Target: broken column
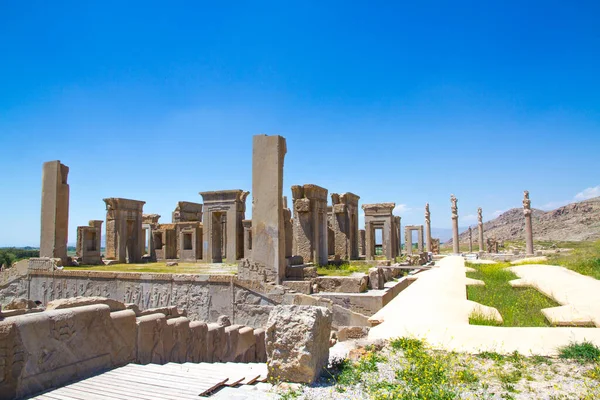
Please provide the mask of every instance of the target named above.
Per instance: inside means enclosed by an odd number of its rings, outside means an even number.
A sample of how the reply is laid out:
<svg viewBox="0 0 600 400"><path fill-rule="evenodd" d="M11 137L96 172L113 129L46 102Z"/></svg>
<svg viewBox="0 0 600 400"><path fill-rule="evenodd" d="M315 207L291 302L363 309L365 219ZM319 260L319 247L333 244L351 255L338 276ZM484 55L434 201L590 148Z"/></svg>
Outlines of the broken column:
<svg viewBox="0 0 600 400"><path fill-rule="evenodd" d="M43 164L42 187L41 224L40 257L60 258L63 265L67 263L68 220L69 216L69 186L67 183L69 168L61 163L58 161L50 161Z"/></svg>
<svg viewBox="0 0 600 400"><path fill-rule="evenodd" d="M140 201L120 198L107 198L102 200L106 203L107 216L106 214L106 259L116 260L120 263L128 262L133 263L141 262L145 247L142 226L144 201Z"/></svg>
<svg viewBox="0 0 600 400"><path fill-rule="evenodd" d="M472 233L472 229L470 226L468 230L469 242L469 253L472 253L473 251L473 246Z"/></svg>
<svg viewBox="0 0 600 400"><path fill-rule="evenodd" d="M291 187L293 198L294 219L293 230L295 247L294 254L302 257L305 263L312 262L322 265L328 265L327 220L327 189L318 186L313 184L306 184L304 185L295 185Z"/></svg>
<svg viewBox="0 0 600 400"><path fill-rule="evenodd" d="M285 138L280 136L254 135L253 140L252 190L253 195L252 210L252 250L251 267L266 280L280 284L285 278L286 265L285 254L285 235L282 198L283 190L283 171L285 155L287 151ZM240 263L240 275L245 276L242 270L244 265Z"/></svg>
<svg viewBox="0 0 600 400"><path fill-rule="evenodd" d="M358 258L358 202L360 197L352 193L342 193L344 194L331 193L332 205L332 227L334 235L333 245L334 244L333 254L338 256L343 260L353 260Z"/></svg>
<svg viewBox="0 0 600 400"><path fill-rule="evenodd" d="M396 203L377 203L375 204L362 204L365 215L365 256L367 260L374 260L376 255L376 231L380 229L382 240L382 254L389 260L394 260L397 255L397 249L393 247L392 231L394 227L394 217L392 213Z"/></svg>
<svg viewBox="0 0 600 400"><path fill-rule="evenodd" d="M244 231L244 258L249 258L251 257L252 245L252 220L243 220L242 223Z"/></svg>
<svg viewBox="0 0 600 400"><path fill-rule="evenodd" d="M81 226L77 227L77 234L76 255L79 259L79 263L85 265L96 265L102 263L101 248L101 228L104 221L98 220L90 220L88 226Z"/></svg>
<svg viewBox="0 0 600 400"><path fill-rule="evenodd" d="M413 252L412 235L412 231L411 226L405 226L405 245L406 249L405 250L407 255L411 255Z"/></svg>
<svg viewBox="0 0 600 400"><path fill-rule="evenodd" d="M459 239L458 216L457 199L452 193L451 198L452 219L453 239L453 254L460 254Z"/></svg>
<svg viewBox="0 0 600 400"><path fill-rule="evenodd" d="M425 210L425 223L426 245L426 251L429 253L433 252L432 251L432 247L431 224L429 203L426 203Z"/></svg>
<svg viewBox="0 0 600 400"><path fill-rule="evenodd" d="M242 222L245 218L245 203L248 192L239 189L235 190L229 190L205 192L201 192L203 199L203 212L204 216L203 229L203 247L202 251L204 261L208 263L219 263L226 259L227 263L234 263L243 256L243 227Z"/></svg>
<svg viewBox="0 0 600 400"><path fill-rule="evenodd" d="M526 255L534 255L533 237L532 222L532 217L531 202L529 198L529 193L526 189L524 192L523 205L523 211L525 218L525 228L526 250Z"/></svg>
<svg viewBox="0 0 600 400"><path fill-rule="evenodd" d="M400 256L402 252L401 239L402 235L401 232L401 217L399 216L394 216L396 228L395 230L397 241L397 256Z"/></svg>
<svg viewBox="0 0 600 400"><path fill-rule="evenodd" d="M293 225L292 212L288 205L287 197L284 195L282 199L283 203L283 213L285 236L285 257L289 258L293 256Z"/></svg>
<svg viewBox="0 0 600 400"><path fill-rule="evenodd" d="M366 256L365 255L366 246L365 237L365 231L366 230L363 229L359 230L359 255L362 257Z"/></svg>
<svg viewBox="0 0 600 400"><path fill-rule="evenodd" d="M482 214L482 208L478 208L478 234L479 248L479 252L481 253L485 252L484 243L483 227Z"/></svg>

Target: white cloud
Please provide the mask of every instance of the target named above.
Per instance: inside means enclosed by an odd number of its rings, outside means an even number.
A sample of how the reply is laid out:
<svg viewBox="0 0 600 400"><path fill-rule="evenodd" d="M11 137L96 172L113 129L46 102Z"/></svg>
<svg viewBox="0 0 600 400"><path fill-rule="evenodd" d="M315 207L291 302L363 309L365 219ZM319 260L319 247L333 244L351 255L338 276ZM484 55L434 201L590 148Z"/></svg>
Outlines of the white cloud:
<svg viewBox="0 0 600 400"><path fill-rule="evenodd" d="M574 198L575 200L580 201L586 200L589 199L600 196L600 184L599 186L586 188L586 189L581 192L577 193Z"/></svg>
<svg viewBox="0 0 600 400"><path fill-rule="evenodd" d="M408 212L412 209L405 204L398 204L393 210L393 214L397 216L399 216Z"/></svg>

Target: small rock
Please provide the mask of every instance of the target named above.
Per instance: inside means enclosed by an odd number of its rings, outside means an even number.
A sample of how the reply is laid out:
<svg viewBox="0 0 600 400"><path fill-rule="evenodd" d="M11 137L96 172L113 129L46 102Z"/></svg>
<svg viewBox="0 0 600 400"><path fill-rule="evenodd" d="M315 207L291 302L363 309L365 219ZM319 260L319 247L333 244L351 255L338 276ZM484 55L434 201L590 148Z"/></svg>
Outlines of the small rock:
<svg viewBox="0 0 600 400"><path fill-rule="evenodd" d="M170 267L174 266L178 266L178 262L166 262L166 266Z"/></svg>

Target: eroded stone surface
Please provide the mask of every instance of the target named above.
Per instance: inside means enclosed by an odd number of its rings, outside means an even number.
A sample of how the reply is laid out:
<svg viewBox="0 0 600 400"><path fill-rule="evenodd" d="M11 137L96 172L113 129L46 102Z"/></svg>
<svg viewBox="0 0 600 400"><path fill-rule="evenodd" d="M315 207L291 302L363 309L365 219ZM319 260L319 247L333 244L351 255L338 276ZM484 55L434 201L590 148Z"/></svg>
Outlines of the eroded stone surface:
<svg viewBox="0 0 600 400"><path fill-rule="evenodd" d="M287 305L275 307L269 317L266 329L266 341L267 363L270 377L288 382L307 383L313 383L327 365L329 353L329 341L332 319L332 314L328 309L321 307Z"/></svg>

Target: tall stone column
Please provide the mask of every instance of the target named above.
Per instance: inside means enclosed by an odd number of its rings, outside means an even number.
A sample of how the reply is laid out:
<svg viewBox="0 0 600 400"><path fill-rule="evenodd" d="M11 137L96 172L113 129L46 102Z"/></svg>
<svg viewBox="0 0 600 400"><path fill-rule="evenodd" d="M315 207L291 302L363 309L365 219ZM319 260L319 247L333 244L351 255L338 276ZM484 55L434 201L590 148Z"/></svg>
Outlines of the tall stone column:
<svg viewBox="0 0 600 400"><path fill-rule="evenodd" d="M482 216L482 208L478 208L478 234L479 248L479 252L481 253L485 252L484 245L483 225Z"/></svg>
<svg viewBox="0 0 600 400"><path fill-rule="evenodd" d="M469 236L469 253L472 253L473 251L473 246L472 233L472 229L470 226L468 230Z"/></svg>
<svg viewBox="0 0 600 400"><path fill-rule="evenodd" d="M533 239L531 202L529 198L529 193L526 189L524 192L523 206L523 210L525 218L525 228L526 250L526 255L534 255Z"/></svg>
<svg viewBox="0 0 600 400"><path fill-rule="evenodd" d="M426 203L425 210L425 221L426 243L426 250L428 253L432 252L432 245L431 240L432 242L431 231L431 225L430 214L429 203Z"/></svg>
<svg viewBox="0 0 600 400"><path fill-rule="evenodd" d="M67 183L69 168L61 163L57 160L43 163L41 216L40 257L60 258L64 266L67 262L68 220L69 208L69 186Z"/></svg>
<svg viewBox="0 0 600 400"><path fill-rule="evenodd" d="M284 158L287 151L285 138L278 136L256 135L253 139L252 192L253 197L252 208L252 261L262 267L268 281L274 281L279 284L285 279L286 262L285 257L285 232L282 197L283 193L283 178Z"/></svg>
<svg viewBox="0 0 600 400"><path fill-rule="evenodd" d="M452 193L451 198L452 219L453 239L453 254L460 254L459 239L458 216L457 199Z"/></svg>

